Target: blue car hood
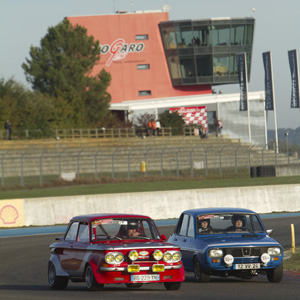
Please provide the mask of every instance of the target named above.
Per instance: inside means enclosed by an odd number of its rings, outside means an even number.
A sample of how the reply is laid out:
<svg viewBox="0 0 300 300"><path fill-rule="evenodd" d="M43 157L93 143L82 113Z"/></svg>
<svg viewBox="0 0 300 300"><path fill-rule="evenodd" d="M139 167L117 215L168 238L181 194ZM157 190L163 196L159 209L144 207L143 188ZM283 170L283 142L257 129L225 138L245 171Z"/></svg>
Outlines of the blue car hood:
<svg viewBox="0 0 300 300"><path fill-rule="evenodd" d="M249 246L258 246L262 247L265 246L280 245L274 239L268 236L263 235L245 234L241 235L241 234L234 235L230 234L232 235L223 235L204 237L199 238L204 247L212 246L213 247L226 247Z"/></svg>

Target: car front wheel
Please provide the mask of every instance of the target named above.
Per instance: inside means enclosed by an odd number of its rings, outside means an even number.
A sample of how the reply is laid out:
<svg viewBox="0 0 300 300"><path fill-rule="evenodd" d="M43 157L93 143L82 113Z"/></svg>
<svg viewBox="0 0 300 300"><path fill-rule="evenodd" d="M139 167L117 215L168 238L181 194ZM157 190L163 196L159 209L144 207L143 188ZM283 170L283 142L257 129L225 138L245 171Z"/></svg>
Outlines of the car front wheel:
<svg viewBox="0 0 300 300"><path fill-rule="evenodd" d="M68 283L68 278L63 276L57 276L56 274L56 270L54 265L51 261L48 266L48 282L51 289L64 289L67 287Z"/></svg>
<svg viewBox="0 0 300 300"><path fill-rule="evenodd" d="M274 269L272 269L268 271L267 272L267 277L270 283L271 282L280 282L282 280L283 276L283 265L281 264L280 266Z"/></svg>
<svg viewBox="0 0 300 300"><path fill-rule="evenodd" d="M204 282L202 283L209 282L210 280L210 275L208 275L202 272L200 262L198 258L196 256L194 259L194 270L195 278L197 282Z"/></svg>
<svg viewBox="0 0 300 300"><path fill-rule="evenodd" d="M164 285L167 290L178 290L181 286L181 282L165 282Z"/></svg>
<svg viewBox="0 0 300 300"><path fill-rule="evenodd" d="M104 284L98 284L94 276L93 270L92 269L90 265L88 265L86 269L85 275L85 279L86 285L88 289L88 290L92 291L99 290L103 289Z"/></svg>

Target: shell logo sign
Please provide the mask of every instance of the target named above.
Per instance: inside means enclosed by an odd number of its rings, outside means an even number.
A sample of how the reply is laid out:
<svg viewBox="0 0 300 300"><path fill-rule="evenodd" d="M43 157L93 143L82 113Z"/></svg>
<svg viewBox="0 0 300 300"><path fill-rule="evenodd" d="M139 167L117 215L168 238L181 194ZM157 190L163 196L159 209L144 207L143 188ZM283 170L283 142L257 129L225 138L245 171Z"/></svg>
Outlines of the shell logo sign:
<svg viewBox="0 0 300 300"><path fill-rule="evenodd" d="M124 39L121 38L117 39L110 45L109 44L101 45L101 54L110 54L110 56L105 65L109 67L113 61L125 59L129 53L138 53L143 51L145 46L144 43L129 43L131 44L126 43Z"/></svg>
<svg viewBox="0 0 300 300"><path fill-rule="evenodd" d="M0 227L17 227L24 226L23 204L23 199L15 199L13 200L1 200L0 203Z"/></svg>

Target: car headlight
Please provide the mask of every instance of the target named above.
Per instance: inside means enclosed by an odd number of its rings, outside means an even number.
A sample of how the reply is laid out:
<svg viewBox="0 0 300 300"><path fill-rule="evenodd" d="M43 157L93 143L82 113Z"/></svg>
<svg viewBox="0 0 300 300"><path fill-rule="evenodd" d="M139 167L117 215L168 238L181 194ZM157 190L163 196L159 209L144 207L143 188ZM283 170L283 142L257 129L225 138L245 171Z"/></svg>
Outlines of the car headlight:
<svg viewBox="0 0 300 300"><path fill-rule="evenodd" d="M124 257L122 253L116 252L117 253L110 252L112 253L109 253L105 255L105 259L106 263L111 264L117 263L118 264L122 263L124 261Z"/></svg>
<svg viewBox="0 0 300 300"><path fill-rule="evenodd" d="M172 260L172 254L169 252L165 252L163 256L163 260L166 262L170 262L168 261Z"/></svg>
<svg viewBox="0 0 300 300"><path fill-rule="evenodd" d="M260 259L263 264L267 264L270 260L270 255L267 253L263 253L260 258Z"/></svg>
<svg viewBox="0 0 300 300"><path fill-rule="evenodd" d="M124 257L122 253L119 253L115 255L115 259L116 263L122 263L124 261Z"/></svg>
<svg viewBox="0 0 300 300"><path fill-rule="evenodd" d="M232 265L234 261L234 257L230 254L228 254L224 256L224 261L227 266L231 266Z"/></svg>
<svg viewBox="0 0 300 300"><path fill-rule="evenodd" d="M154 259L157 260L157 261L162 259L163 255L162 251L160 250L155 250L153 254Z"/></svg>
<svg viewBox="0 0 300 300"><path fill-rule="evenodd" d="M213 257L222 257L223 255L223 250L219 249L211 249L209 252L209 257L215 258Z"/></svg>
<svg viewBox="0 0 300 300"><path fill-rule="evenodd" d="M105 259L106 263L109 263L110 264L114 262L114 255L112 253L108 253L107 255L106 253Z"/></svg>
<svg viewBox="0 0 300 300"><path fill-rule="evenodd" d="M136 250L132 250L129 254L129 257L131 261L134 261L138 259L138 252Z"/></svg>
<svg viewBox="0 0 300 300"><path fill-rule="evenodd" d="M179 251L175 251L177 252L173 253L172 258L174 262L177 262L181 260L182 256L180 252Z"/></svg>
<svg viewBox="0 0 300 300"><path fill-rule="evenodd" d="M268 254L272 256L276 256L281 255L281 249L278 247L271 247L273 248L268 248L267 251Z"/></svg>

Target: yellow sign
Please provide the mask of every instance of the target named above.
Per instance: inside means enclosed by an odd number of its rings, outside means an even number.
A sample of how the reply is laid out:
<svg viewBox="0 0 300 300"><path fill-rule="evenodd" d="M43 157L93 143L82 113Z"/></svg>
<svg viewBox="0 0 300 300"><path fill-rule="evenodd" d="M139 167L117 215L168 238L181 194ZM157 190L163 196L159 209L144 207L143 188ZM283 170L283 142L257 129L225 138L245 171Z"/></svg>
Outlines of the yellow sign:
<svg viewBox="0 0 300 300"><path fill-rule="evenodd" d="M20 227L24 226L24 218L23 203L23 199L13 199L9 200L0 200L0 227Z"/></svg>

